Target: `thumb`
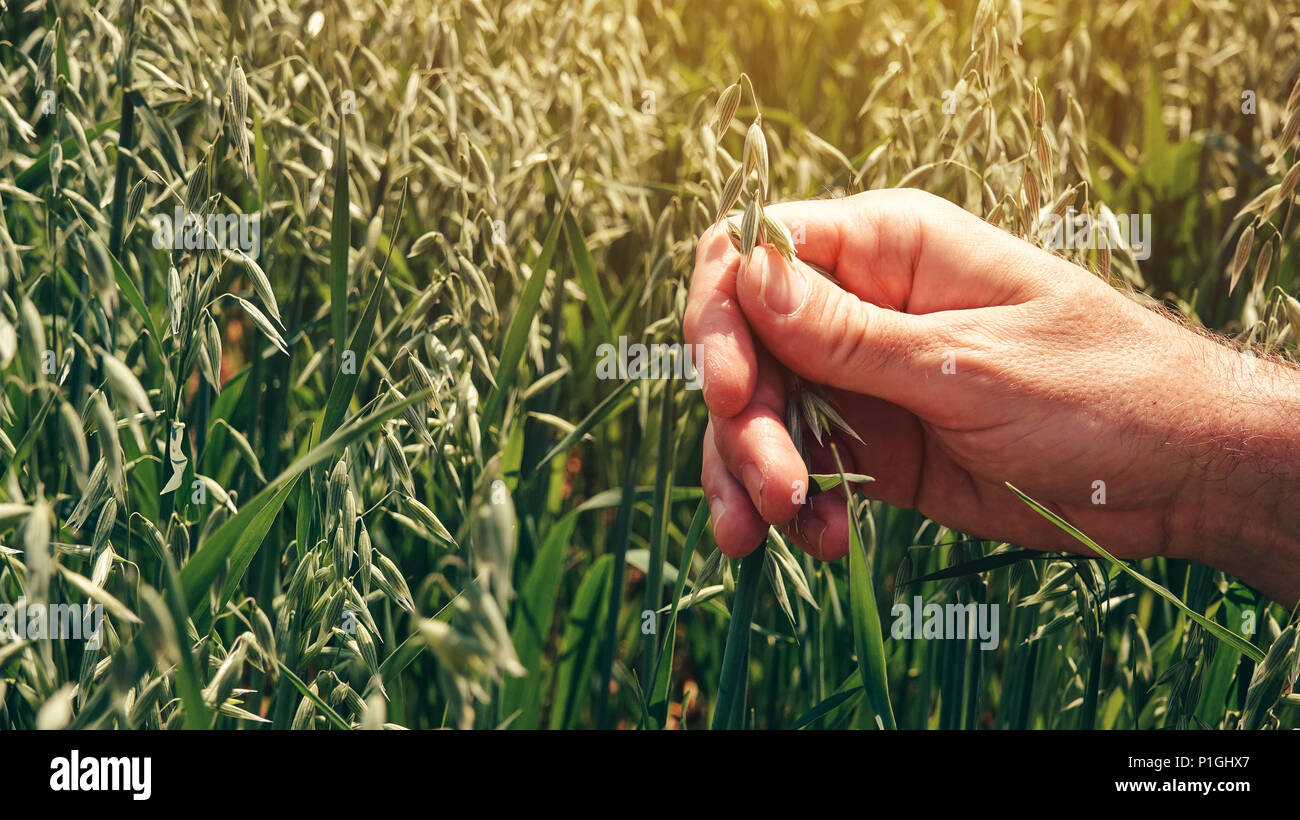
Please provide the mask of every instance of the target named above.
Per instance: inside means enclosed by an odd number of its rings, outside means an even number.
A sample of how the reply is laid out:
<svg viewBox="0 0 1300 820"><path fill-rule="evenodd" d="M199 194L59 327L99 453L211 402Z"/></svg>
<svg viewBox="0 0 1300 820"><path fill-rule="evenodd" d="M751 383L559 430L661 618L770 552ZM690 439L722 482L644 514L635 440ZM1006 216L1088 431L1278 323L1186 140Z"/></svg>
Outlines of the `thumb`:
<svg viewBox="0 0 1300 820"><path fill-rule="evenodd" d="M752 329L770 353L795 373L813 382L878 397L920 413L937 399L941 385L948 392L955 384L938 380L953 346L942 341L948 336L932 316L905 314L866 302L824 277L797 259L789 263L770 246L756 247L747 265L742 259L737 282L738 301Z"/></svg>

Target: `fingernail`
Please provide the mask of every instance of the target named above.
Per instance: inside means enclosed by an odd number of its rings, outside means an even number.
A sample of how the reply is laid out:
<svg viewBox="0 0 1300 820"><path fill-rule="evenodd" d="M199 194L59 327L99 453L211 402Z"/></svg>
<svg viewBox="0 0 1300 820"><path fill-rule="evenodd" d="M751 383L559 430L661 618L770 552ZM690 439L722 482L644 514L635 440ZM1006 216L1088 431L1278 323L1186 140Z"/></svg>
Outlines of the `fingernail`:
<svg viewBox="0 0 1300 820"><path fill-rule="evenodd" d="M721 498L716 496L710 499L709 504L710 512L713 526L716 527L725 514L726 510L725 505Z"/></svg>
<svg viewBox="0 0 1300 820"><path fill-rule="evenodd" d="M769 254L765 254L758 262L762 271L762 299L768 309L780 315L791 315L797 311L805 301L807 293L807 284L803 273L795 265L776 260Z"/></svg>
<svg viewBox="0 0 1300 820"><path fill-rule="evenodd" d="M741 476L742 482L745 486L754 502L756 507L760 506L759 502L764 481L760 471L754 463L749 463L742 466Z"/></svg>

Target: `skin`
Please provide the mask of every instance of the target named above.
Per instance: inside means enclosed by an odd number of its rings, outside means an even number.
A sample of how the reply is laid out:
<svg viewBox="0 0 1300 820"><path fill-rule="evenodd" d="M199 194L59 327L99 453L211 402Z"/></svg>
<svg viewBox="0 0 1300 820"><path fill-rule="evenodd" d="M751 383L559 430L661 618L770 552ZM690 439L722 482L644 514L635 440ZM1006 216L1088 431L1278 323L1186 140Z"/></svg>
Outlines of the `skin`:
<svg viewBox="0 0 1300 820"><path fill-rule="evenodd" d="M1087 550L1024 504L1004 484L1009 481L1122 558L1164 556L1197 560L1234 574L1278 601L1293 605L1300 591L1300 371L1282 362L1245 356L1214 337L1187 328L1109 286L1089 272L1004 232L944 200L916 190L880 190L842 199L779 204L766 210L795 233L797 258L789 264L769 246L759 246L746 265L719 224L699 241L684 326L686 342L700 345L699 369L710 420L704 446L702 480L718 545L729 557L745 556L760 544L769 524L779 526L812 556L831 561L847 553L846 511L838 492L801 498L809 476L783 422L792 373L828 388L824 394L863 441L839 433L831 437L847 470L876 478L858 488L870 497L919 511L943 525L975 536L1047 550ZM835 472L834 457L805 431L815 471ZM838 283L819 275L804 262L832 271Z"/></svg>

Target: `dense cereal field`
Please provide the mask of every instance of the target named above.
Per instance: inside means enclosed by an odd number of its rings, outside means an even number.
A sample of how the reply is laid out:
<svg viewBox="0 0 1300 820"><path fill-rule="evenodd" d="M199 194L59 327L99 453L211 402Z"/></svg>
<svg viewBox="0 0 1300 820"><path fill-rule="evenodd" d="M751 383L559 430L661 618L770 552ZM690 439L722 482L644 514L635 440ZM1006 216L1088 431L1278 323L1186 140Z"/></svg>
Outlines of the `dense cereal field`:
<svg viewBox="0 0 1300 820"><path fill-rule="evenodd" d="M36 0L0 14L0 727L11 728L1014 728L1297 728L1297 623L1290 605L1210 566L1155 553L1130 561L1110 557L1103 536L1076 530L1071 551L1036 551L947 528L916 510L868 499L872 485L851 466L820 460L805 491L841 499L850 531L847 558L818 562L778 528L744 560L719 552L700 480L708 417L684 323L698 237L721 219L746 260L762 246L794 259L805 238L766 210L770 204L920 187L1037 246L1053 246L1052 226L1081 215L1119 242L1055 242L1054 254L1264 361L1295 359L1299 338L1300 12L1292 1L1102 0L1085 4L1007 0L916 3L881 0L290 2L283 0ZM801 384L782 418L802 451L858 434L817 384ZM976 613L969 633L930 635L931 612ZM1008 506L1066 515L1005 491Z"/></svg>

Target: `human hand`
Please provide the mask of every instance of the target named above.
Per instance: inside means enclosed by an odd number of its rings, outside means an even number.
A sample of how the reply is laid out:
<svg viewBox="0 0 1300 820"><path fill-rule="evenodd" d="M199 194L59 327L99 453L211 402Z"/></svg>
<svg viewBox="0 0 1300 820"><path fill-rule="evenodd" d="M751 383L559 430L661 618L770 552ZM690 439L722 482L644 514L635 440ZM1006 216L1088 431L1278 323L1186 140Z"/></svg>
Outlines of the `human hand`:
<svg viewBox="0 0 1300 820"><path fill-rule="evenodd" d="M832 433L846 470L875 476L864 493L972 535L1043 549L1079 550L1081 545L1031 510L1004 486L1008 481L1068 519L1118 556L1134 558L1159 554L1198 559L1238 574L1278 598L1300 593L1300 433L1300 377L1279 363L1251 359L1143 307L1077 266L1013 237L942 199L914 190L881 190L842 199L773 205L766 212L803 237L792 265L769 247L758 247L746 266L720 225L701 237L685 320L686 341L699 345L704 397L710 413L701 477L718 545L729 556L745 555L759 544L769 523L780 526L811 555L832 561L847 551L847 522L842 497L828 492L798 503L809 474L783 423L791 373L829 388L826 396L863 441ZM817 472L834 472L834 459L815 446L809 455ZM817 274L805 262L833 272L838 284Z"/></svg>

